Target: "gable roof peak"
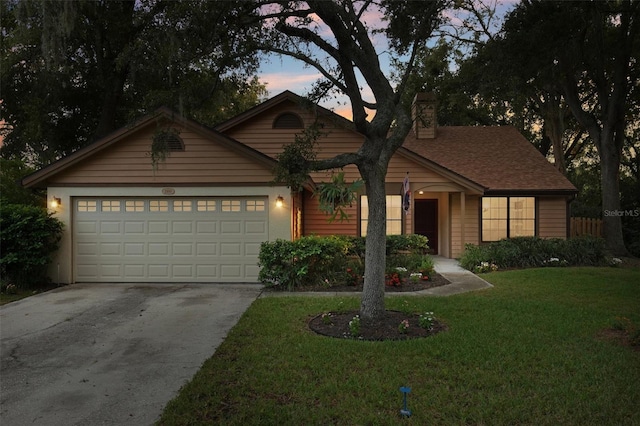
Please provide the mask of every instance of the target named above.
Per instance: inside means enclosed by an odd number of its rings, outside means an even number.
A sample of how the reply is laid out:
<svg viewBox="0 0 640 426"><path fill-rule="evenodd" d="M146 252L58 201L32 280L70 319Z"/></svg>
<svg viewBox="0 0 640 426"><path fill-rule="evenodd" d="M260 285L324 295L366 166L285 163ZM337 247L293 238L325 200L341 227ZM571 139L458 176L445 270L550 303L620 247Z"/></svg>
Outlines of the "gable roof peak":
<svg viewBox="0 0 640 426"><path fill-rule="evenodd" d="M223 133L251 119L268 110L288 101L294 103L301 109L307 109L317 116L322 116L347 129L354 130L354 126L353 122L326 108L321 106L307 98L297 94L289 90L286 90L236 116L215 126L216 130Z"/></svg>

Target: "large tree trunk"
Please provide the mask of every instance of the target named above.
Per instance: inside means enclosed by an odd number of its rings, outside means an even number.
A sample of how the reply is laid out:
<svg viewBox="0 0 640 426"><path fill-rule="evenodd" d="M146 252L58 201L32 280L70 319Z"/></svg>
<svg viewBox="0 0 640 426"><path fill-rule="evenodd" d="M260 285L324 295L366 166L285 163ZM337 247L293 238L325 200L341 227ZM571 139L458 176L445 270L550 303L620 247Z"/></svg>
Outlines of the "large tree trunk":
<svg viewBox="0 0 640 426"><path fill-rule="evenodd" d="M628 252L625 246L624 242L622 226L622 215L620 199L619 176L621 153L613 139L613 134L606 126L600 136L602 140L597 141L597 145L600 157L601 173L601 183L603 210L603 228L605 240L610 251L617 256L627 256Z"/></svg>
<svg viewBox="0 0 640 426"><path fill-rule="evenodd" d="M603 108L600 121L594 115L583 111L581 102L577 91L577 84L573 84L571 76L563 82L563 91L568 104L577 120L588 133L595 145L599 154L601 171L601 182L604 236L608 248L614 256L627 256L628 252L625 246L623 237L619 185L619 171L621 162L624 121L624 100L616 100L613 95L620 99L622 91L618 87L607 101L608 108ZM608 89L601 89L599 93L607 93ZM606 95L601 96L605 99Z"/></svg>
<svg viewBox="0 0 640 426"><path fill-rule="evenodd" d="M544 132L551 142L555 162L555 166L562 174L566 176L566 164L562 140L565 129L563 117L564 113L560 104L560 98L551 94L546 94L546 102L542 102L540 110L543 112L544 124Z"/></svg>
<svg viewBox="0 0 640 426"><path fill-rule="evenodd" d="M386 198L385 183L386 167L382 167L377 164L360 167L360 172L364 180L367 193L369 209L366 242L364 285L361 300L360 314L363 320L376 320L382 318L385 314L385 285L384 280L386 261Z"/></svg>

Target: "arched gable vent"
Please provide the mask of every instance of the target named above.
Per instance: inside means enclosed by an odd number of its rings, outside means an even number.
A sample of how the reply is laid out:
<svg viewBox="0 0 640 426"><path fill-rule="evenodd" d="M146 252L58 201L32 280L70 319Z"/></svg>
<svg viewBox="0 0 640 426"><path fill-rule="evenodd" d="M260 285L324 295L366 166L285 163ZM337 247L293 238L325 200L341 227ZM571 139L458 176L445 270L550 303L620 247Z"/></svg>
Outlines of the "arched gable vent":
<svg viewBox="0 0 640 426"><path fill-rule="evenodd" d="M159 137L165 140L161 141L166 144L167 148L169 152L175 152L184 151L184 143L181 138L177 135L173 133L169 132L163 132Z"/></svg>
<svg viewBox="0 0 640 426"><path fill-rule="evenodd" d="M304 128L304 125L300 117L296 114L287 112L281 114L274 120L273 124L273 128L284 129L297 129Z"/></svg>

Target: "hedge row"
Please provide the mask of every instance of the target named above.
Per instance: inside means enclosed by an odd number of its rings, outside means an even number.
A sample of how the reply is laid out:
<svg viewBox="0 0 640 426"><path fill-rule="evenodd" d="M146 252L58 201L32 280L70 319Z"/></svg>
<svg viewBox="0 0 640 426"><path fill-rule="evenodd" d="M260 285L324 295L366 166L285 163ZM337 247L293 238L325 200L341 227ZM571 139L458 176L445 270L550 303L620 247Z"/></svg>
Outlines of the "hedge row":
<svg viewBox="0 0 640 426"><path fill-rule="evenodd" d="M608 264L604 239L586 236L567 239L544 239L537 237L518 237L490 243L478 246L467 244L460 260L461 266L475 272L485 272L496 267L500 269L511 268L523 268L553 266L599 266Z"/></svg>
<svg viewBox="0 0 640 426"><path fill-rule="evenodd" d="M324 237L312 236L306 236L294 241L280 240L262 243L259 258L260 273L259 280L267 286L281 286L290 290L295 287L324 285L328 286L353 280L354 269L361 269L363 265L366 239L361 237L335 236ZM426 237L418 235L387 236L386 249L387 256L394 256L401 252L424 253L428 249Z"/></svg>

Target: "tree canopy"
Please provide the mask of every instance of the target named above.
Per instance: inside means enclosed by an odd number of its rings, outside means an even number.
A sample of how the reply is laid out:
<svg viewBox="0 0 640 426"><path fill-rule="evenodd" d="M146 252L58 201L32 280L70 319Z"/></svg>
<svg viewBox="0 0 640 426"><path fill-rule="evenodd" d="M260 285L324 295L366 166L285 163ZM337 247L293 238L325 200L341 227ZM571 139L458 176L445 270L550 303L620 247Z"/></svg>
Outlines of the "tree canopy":
<svg viewBox="0 0 640 426"><path fill-rule="evenodd" d="M107 134L143 114L163 105L176 109L182 114L206 124L214 124L253 106L265 96L266 90L254 76L258 57L248 41L249 27L240 25L240 17L245 15L246 2L213 2L202 0L171 1L165 0L79 1L63 2L44 0L10 0L1 2L2 36L0 68L2 92L0 108L5 123L4 142L1 153L4 158L22 158L37 166L45 165Z"/></svg>
<svg viewBox="0 0 640 426"><path fill-rule="evenodd" d="M589 136L598 153L601 171L602 206L604 211L620 211L620 167L623 148L628 138L630 124L627 120L637 93L640 70L636 59L640 56L640 1L634 0L587 2L553 2L534 0L524 0L508 17L504 27L504 36L496 42L511 69L523 82L522 86L536 89L541 109L546 108L545 125L559 127L562 123L558 118L565 103L578 124ZM623 255L627 253L624 243L620 216L605 214L603 218L607 244L614 254ZM557 128L559 138L563 129Z"/></svg>
<svg viewBox="0 0 640 426"><path fill-rule="evenodd" d="M449 5L449 1L409 2L383 0L345 1L308 1L302 2L280 1L261 1L256 4L255 17L262 25L263 43L257 45L263 51L292 57L319 71L323 77L310 96L318 98L335 90L348 95L355 129L365 137L359 151L343 153L328 159L306 161L308 171L340 168L350 164L356 165L364 181L369 203L369 217L367 231L364 286L360 312L364 320L379 318L384 314L384 279L386 224L386 205L385 178L389 162L393 154L402 144L412 125L410 106L405 95L408 87L421 85L416 66L417 58L425 56L428 50L427 44L443 20L442 11ZM395 59L397 73L392 77L381 63L381 57L384 53ZM302 172L297 165L296 174Z"/></svg>

